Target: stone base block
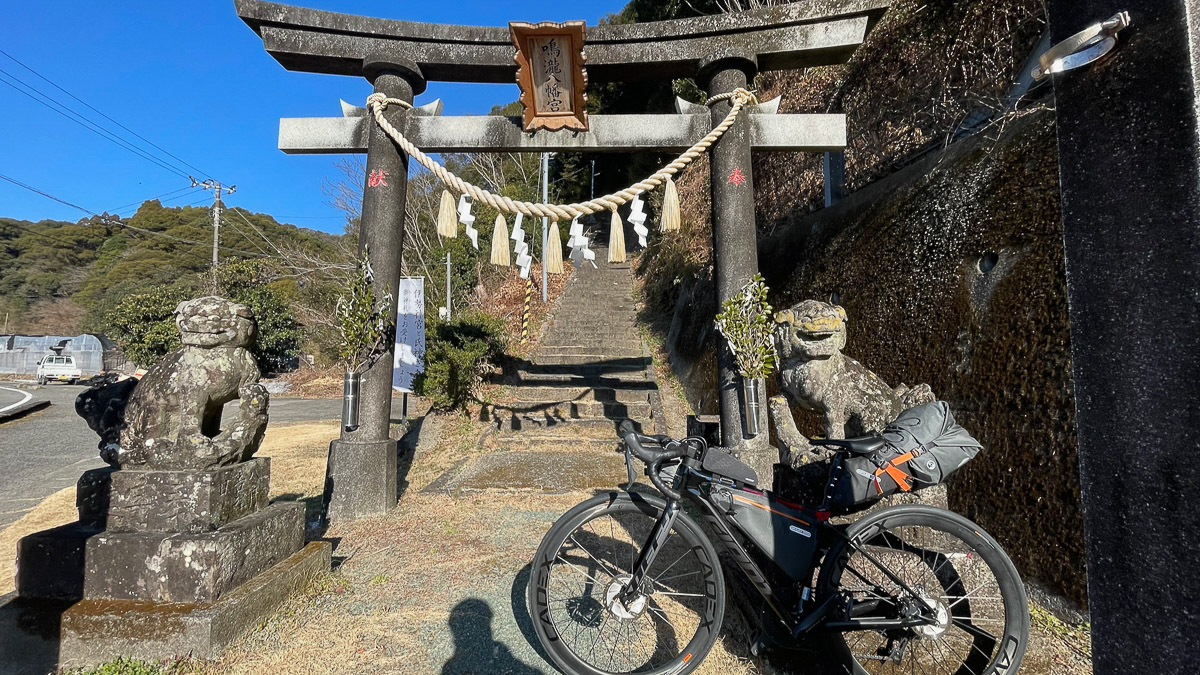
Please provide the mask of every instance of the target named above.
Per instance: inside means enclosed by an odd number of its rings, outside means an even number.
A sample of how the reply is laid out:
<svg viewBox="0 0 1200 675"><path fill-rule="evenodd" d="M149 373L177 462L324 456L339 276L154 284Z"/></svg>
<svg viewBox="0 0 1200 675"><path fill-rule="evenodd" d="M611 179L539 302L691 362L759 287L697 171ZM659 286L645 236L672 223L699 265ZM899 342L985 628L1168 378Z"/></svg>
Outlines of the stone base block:
<svg viewBox="0 0 1200 675"><path fill-rule="evenodd" d="M304 588L316 576L330 569L330 545L325 542L314 542L229 592L215 603L151 603L123 600L84 600L73 604L19 599L10 595L0 601L0 663L7 675L41 675L56 669L93 666L123 656L153 661L188 656L206 659L217 658L225 647L272 615L288 596Z"/></svg>
<svg viewBox="0 0 1200 675"><path fill-rule="evenodd" d="M194 533L212 531L263 508L268 504L270 465L270 458L255 458L245 462L210 470L134 470L124 469L110 473L111 489L106 527L110 532L171 532Z"/></svg>
<svg viewBox="0 0 1200 675"><path fill-rule="evenodd" d="M324 498L328 518L332 523L348 521L363 517L385 514L397 504L397 440L370 442L348 442L334 439L330 446Z"/></svg>
<svg viewBox="0 0 1200 675"><path fill-rule="evenodd" d="M102 532L100 528L78 522L37 532L21 538L17 544L16 575L16 588L23 597L72 601L83 597L84 579L88 541Z"/></svg>
<svg viewBox="0 0 1200 675"><path fill-rule="evenodd" d="M112 467L104 467L85 471L77 483L76 490L76 505L81 523L103 529L106 525L111 493L111 475L117 470Z"/></svg>
<svg viewBox="0 0 1200 675"><path fill-rule="evenodd" d="M32 534L22 539L18 546L17 589L21 598L64 599L114 599L159 602L215 602L225 593L304 546L304 505L300 503L279 503L239 519L215 531L197 534L101 531L77 523Z"/></svg>

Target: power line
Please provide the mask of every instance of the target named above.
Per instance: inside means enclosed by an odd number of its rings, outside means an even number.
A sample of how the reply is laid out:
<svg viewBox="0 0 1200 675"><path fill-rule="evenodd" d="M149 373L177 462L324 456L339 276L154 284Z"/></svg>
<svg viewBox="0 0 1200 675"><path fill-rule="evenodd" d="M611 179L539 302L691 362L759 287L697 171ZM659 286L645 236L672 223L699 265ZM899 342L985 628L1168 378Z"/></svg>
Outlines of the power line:
<svg viewBox="0 0 1200 675"><path fill-rule="evenodd" d="M164 199L160 197L152 198L138 202L136 206L128 206L120 211L109 211L109 213L123 217L131 217L137 213L145 202L151 199L160 199L163 206L166 206L169 202L192 197L198 190L191 188L185 188L186 191L178 195ZM172 207L176 209L181 207Z"/></svg>
<svg viewBox="0 0 1200 675"><path fill-rule="evenodd" d="M2 78L0 82L35 101L76 124L96 134L114 144L132 153L182 177L187 177L187 173L164 162L146 153L92 122L70 108L62 105L57 101L17 78L1 68L0 73L16 81L46 99L60 106L72 114L69 115L61 109Z"/></svg>
<svg viewBox="0 0 1200 675"><path fill-rule="evenodd" d="M55 201L79 210L92 216L100 218L102 222L111 225L115 225L146 234L173 240L182 243L202 246L206 244L163 233L136 227L117 219L100 215L89 209L62 199L0 173L1 179ZM253 257L264 257L262 254L221 246L219 248L230 252ZM199 204L207 201L207 196L204 200L200 200L188 206ZM21 228L44 237L48 236L27 229Z"/></svg>
<svg viewBox="0 0 1200 675"><path fill-rule="evenodd" d="M59 198L5 175L0 174L0 179L4 180L17 186L36 193L42 196L70 207L74 208L90 215L97 215L95 212L78 205Z"/></svg>
<svg viewBox="0 0 1200 675"><path fill-rule="evenodd" d="M191 186L181 188L149 198L126 204L107 210L111 213L115 213L132 206L139 206L145 202L156 199L161 199L170 195L174 195L178 193L194 190L195 188Z"/></svg>
<svg viewBox="0 0 1200 675"><path fill-rule="evenodd" d="M196 167L156 144L102 112L41 74L32 68L0 48L0 53L68 96L82 104L89 109L105 118L149 145L157 149L186 166L201 174L209 173Z"/></svg>

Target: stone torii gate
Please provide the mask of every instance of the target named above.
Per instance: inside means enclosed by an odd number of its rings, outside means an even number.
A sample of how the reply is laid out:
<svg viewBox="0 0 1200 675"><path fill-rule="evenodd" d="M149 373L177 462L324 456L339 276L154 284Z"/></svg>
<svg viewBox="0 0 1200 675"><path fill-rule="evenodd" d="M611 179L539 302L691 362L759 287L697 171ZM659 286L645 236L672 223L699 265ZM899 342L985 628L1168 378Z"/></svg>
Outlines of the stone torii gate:
<svg viewBox="0 0 1200 675"><path fill-rule="evenodd" d="M586 40L587 78L592 83L694 78L712 97L746 87L758 72L845 63L883 13L891 0L825 0L776 6L758 10L660 22L589 27ZM355 16L253 0L236 0L237 13L262 39L267 52L288 70L367 77L377 93L411 102L432 81L515 83L514 49L508 28L430 24ZM588 131L523 131L520 118L489 116L442 117L440 102L407 111L388 107L387 119L424 152L683 151L702 137L730 112L730 100L707 107L678 101L676 114L589 116ZM846 147L844 115L774 115L778 100L756 106L740 117L710 149L714 266L719 302L735 294L758 270L751 151L836 151ZM370 249L377 293L397 288L403 241L408 158L363 109L349 108L341 118L281 119L279 146L285 153L367 153L367 175L385 171L388 181L364 191L359 242ZM393 361L389 353L363 375L361 427L331 444L327 491L331 490L330 519L348 519L385 512L396 503L396 443L388 439ZM728 349L718 353L722 445L735 449L745 444L737 372Z"/></svg>

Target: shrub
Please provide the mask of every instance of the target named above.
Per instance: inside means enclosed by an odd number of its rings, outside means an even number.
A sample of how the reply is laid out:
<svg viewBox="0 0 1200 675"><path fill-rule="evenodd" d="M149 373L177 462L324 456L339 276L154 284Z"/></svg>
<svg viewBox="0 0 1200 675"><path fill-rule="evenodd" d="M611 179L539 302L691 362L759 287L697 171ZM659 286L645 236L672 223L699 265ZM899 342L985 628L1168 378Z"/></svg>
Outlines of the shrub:
<svg viewBox="0 0 1200 675"><path fill-rule="evenodd" d="M448 322L431 324L426 332L425 370L414 379L415 394L428 398L434 408L448 410L462 408L473 398L484 376L504 352L503 325L499 319L482 313L468 313Z"/></svg>
<svg viewBox="0 0 1200 675"><path fill-rule="evenodd" d="M257 321L257 338L251 349L261 370L266 374L291 369L296 361L301 333L277 291L267 284L259 263L252 261L238 261L224 264L217 268L214 280L216 294L251 307ZM180 302L207 294L186 281L149 292L125 296L118 305L104 316L103 331L120 345L126 357L147 369L164 356L180 347L179 335L173 312Z"/></svg>

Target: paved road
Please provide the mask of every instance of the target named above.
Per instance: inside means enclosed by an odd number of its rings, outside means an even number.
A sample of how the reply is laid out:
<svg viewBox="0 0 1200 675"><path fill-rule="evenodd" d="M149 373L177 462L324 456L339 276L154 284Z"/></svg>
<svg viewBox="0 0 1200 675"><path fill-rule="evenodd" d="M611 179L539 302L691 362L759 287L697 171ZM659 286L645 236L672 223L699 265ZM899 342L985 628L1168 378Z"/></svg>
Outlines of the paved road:
<svg viewBox="0 0 1200 675"><path fill-rule="evenodd" d="M0 530L12 523L43 499L61 489L74 485L83 471L104 465L97 457L98 438L74 412L74 399L85 387L78 385L51 385L21 389L9 383L0 384L0 408L24 399L23 391L29 391L36 398L49 398L51 407L20 419L0 424ZM273 424L333 420L340 418L341 399L301 399L273 397L270 406L270 417ZM395 407L399 411L399 398Z"/></svg>
<svg viewBox="0 0 1200 675"><path fill-rule="evenodd" d="M12 386L0 386L0 414L16 408L33 399L32 393Z"/></svg>

